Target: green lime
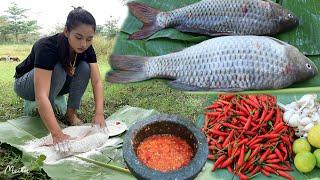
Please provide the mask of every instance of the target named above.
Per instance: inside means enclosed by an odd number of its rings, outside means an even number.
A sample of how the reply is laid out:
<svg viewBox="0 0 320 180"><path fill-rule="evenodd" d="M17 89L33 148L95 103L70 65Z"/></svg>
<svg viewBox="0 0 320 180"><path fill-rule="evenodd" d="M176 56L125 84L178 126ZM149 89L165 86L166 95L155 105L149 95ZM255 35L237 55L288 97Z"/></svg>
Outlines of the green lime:
<svg viewBox="0 0 320 180"><path fill-rule="evenodd" d="M315 153L313 153L316 158L317 162L317 167L320 168L320 149L318 149L313 152Z"/></svg>
<svg viewBox="0 0 320 180"><path fill-rule="evenodd" d="M308 140L311 145L317 148L320 148L320 124L314 126L309 130L308 135Z"/></svg>
<svg viewBox="0 0 320 180"><path fill-rule="evenodd" d="M310 152L311 151L311 147L307 139L305 138L300 138L296 140L295 140L293 144L293 151L296 155L297 154L301 152L308 151Z"/></svg>
<svg viewBox="0 0 320 180"><path fill-rule="evenodd" d="M316 165L316 157L311 152L305 151L297 154L294 159L294 164L295 166L300 172L307 173L312 171Z"/></svg>

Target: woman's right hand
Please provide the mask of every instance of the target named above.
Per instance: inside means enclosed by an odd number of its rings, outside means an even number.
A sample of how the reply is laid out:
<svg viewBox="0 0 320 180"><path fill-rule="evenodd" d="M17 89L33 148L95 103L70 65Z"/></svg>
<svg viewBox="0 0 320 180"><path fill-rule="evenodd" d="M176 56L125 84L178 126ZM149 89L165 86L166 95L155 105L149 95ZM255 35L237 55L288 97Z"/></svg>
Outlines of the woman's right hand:
<svg viewBox="0 0 320 180"><path fill-rule="evenodd" d="M52 135L53 143L56 151L60 152L61 153L66 153L70 151L70 143L69 145L70 136L66 134L64 134L61 130L61 132L53 134Z"/></svg>

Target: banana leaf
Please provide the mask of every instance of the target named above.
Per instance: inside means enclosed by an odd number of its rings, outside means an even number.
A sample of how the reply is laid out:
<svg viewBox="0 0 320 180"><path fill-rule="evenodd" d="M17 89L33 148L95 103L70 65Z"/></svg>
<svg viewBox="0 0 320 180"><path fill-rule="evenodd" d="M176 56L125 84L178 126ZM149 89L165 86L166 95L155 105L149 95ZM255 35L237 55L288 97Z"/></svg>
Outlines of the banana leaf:
<svg viewBox="0 0 320 180"><path fill-rule="evenodd" d="M295 46L306 55L320 55L320 10L319 12L320 6L320 0L282 0L282 6L293 11L294 14L300 17L299 26L291 31L275 36L278 38L289 43L290 44Z"/></svg>
<svg viewBox="0 0 320 180"><path fill-rule="evenodd" d="M47 174L54 179L80 179L78 180L87 179L136 179L126 171L118 171L115 169L123 169L125 166L122 156L122 149L120 145L116 147L107 147L100 150L101 154L97 154L84 158L80 155L77 157L83 160L75 161L67 160L58 164L44 164L43 167ZM0 123L0 142L5 142L21 150L23 154L22 160L26 166L37 159L37 155L23 151L25 150L21 147L28 141L45 136L49 133L39 117L33 117L25 116L19 118ZM131 124L155 114L159 112L153 110L149 110L127 106L125 106L109 117L107 120L120 120L126 123L129 128ZM117 168L110 169L110 166Z"/></svg>

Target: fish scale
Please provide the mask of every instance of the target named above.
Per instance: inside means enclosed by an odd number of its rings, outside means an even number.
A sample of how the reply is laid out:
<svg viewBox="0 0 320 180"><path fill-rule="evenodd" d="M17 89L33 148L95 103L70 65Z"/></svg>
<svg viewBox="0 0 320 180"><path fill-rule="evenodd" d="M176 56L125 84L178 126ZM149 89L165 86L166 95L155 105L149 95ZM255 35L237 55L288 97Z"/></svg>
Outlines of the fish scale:
<svg viewBox="0 0 320 180"><path fill-rule="evenodd" d="M169 27L173 27L183 32L189 32L203 34L212 36L229 35L273 35L280 32L286 31L298 25L299 21L298 17L294 16L292 12L271 1L259 0L203 0L193 4L166 12L162 12L146 5L135 2L129 2L128 5L131 12L144 23L142 29L129 36L129 39L142 39L150 36L154 33L162 29Z"/></svg>
<svg viewBox="0 0 320 180"><path fill-rule="evenodd" d="M281 73L282 69L286 64L290 63L289 59L285 57L285 46L279 44L271 39L264 37L256 37L252 36L244 37L236 36L234 37L225 37L213 39L177 53L151 58L146 65L146 72L149 77L156 77L156 76L173 78L182 83L208 88L215 89L240 88L250 88L269 87L276 86L281 87L281 84L272 84L272 81L265 81L264 78L271 79L276 79ZM289 76L285 78L289 81L293 78ZM195 81L196 77L200 80ZM203 81L206 77L207 81Z"/></svg>
<svg viewBox="0 0 320 180"><path fill-rule="evenodd" d="M170 12L163 12L158 15L159 21L167 23L161 26L175 26L183 24L189 27L198 26L208 29L213 32L225 32L234 31L235 34L250 34L250 29L246 28L254 24L258 24L257 29L255 29L258 34L272 34L271 30L276 26L276 22L270 21L270 17L272 17L272 12L270 9L270 5L267 5L266 8L261 6L261 3L267 3L263 1L257 0L253 0L249 1L245 0L227 0L219 1L205 0L189 6L182 9L175 10ZM242 4L246 4L248 10L245 14L241 7ZM215 23L223 22L222 26L215 26ZM269 28L266 28L262 25L265 24ZM160 20L163 18L164 20Z"/></svg>
<svg viewBox="0 0 320 180"><path fill-rule="evenodd" d="M169 83L173 87L185 90L204 90L231 91L239 91L253 89L276 89L286 87L296 82L305 80L313 77L318 73L318 69L312 61L305 56L296 48L280 40L271 37L261 36L225 36L211 39L185 49L181 51L165 55L152 57L128 56L115 55L111 57L110 63L113 70L106 75L109 82L118 82L122 83L135 82L153 78L165 78L174 80Z"/></svg>

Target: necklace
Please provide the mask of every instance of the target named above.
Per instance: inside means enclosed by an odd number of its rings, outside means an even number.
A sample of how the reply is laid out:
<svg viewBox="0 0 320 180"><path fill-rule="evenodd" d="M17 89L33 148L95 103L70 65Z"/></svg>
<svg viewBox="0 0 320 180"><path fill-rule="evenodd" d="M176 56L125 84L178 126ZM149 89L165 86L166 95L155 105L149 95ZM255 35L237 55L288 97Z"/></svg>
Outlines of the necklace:
<svg viewBox="0 0 320 180"><path fill-rule="evenodd" d="M76 52L75 57L73 63L70 70L70 75L73 76L75 72L75 66L77 57L77 53Z"/></svg>

